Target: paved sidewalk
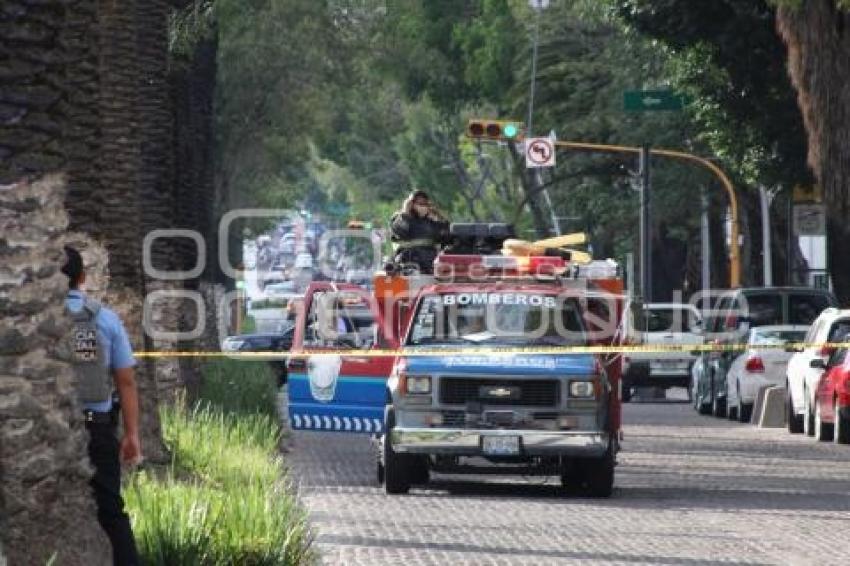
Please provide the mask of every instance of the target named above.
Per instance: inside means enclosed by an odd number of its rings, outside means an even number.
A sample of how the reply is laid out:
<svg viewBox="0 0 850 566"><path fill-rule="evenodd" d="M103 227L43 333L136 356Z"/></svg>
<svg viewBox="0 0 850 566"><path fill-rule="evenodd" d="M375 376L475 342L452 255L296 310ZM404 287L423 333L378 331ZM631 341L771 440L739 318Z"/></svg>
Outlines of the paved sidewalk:
<svg viewBox="0 0 850 566"><path fill-rule="evenodd" d="M568 564L582 562L613 564L850 564L850 447L823 444L779 430L765 430L698 415L685 403L626 404L625 444L620 455L614 497L604 500L562 497L556 479L497 477L473 483L461 476L440 476L425 489L413 489L408 496L387 496L376 483L374 459L366 437L310 432L295 432L289 460L318 534L317 541L327 564L364 565L391 564Z"/></svg>

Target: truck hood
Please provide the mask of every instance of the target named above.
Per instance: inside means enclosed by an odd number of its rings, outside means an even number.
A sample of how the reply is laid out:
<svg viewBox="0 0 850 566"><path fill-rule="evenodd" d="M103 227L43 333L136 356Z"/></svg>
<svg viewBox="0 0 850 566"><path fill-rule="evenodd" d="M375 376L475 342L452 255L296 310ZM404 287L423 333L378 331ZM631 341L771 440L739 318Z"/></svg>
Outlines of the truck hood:
<svg viewBox="0 0 850 566"><path fill-rule="evenodd" d="M566 375L592 375L596 373L596 363L593 354L469 354L471 355L421 356L405 356L407 363L407 371L411 373L470 374L509 375L539 376Z"/></svg>

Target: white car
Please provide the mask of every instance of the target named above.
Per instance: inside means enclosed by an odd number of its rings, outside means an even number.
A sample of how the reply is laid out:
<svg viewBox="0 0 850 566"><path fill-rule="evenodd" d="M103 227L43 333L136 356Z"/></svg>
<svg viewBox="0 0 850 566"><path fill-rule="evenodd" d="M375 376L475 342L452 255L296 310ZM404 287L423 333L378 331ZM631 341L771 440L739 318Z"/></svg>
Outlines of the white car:
<svg viewBox="0 0 850 566"><path fill-rule="evenodd" d="M267 297L272 298L286 297L295 293L296 285L294 281L283 281L285 282L276 283L268 285L264 288L264 292Z"/></svg>
<svg viewBox="0 0 850 566"><path fill-rule="evenodd" d="M629 331L629 335L639 336L640 344L646 346L681 346L700 345L704 342L701 333L702 318L697 308L691 304L671 303L652 303L644 305L641 320L633 322L637 327ZM689 351L633 352L623 357L623 367L622 400L627 401L631 398L631 387L643 386L660 387L665 389L671 387L685 387L690 397L691 389L691 369L695 356Z"/></svg>
<svg viewBox="0 0 850 566"><path fill-rule="evenodd" d="M816 345L834 341L850 332L850 310L842 310L835 308L826 308L814 321L802 341L809 347L797 349L788 362L787 371L787 406L786 410L788 430L792 433L805 432L810 435L814 434L814 418L815 394L823 370L810 367L813 359L828 360L832 352L828 349Z"/></svg>
<svg viewBox="0 0 850 566"><path fill-rule="evenodd" d="M809 327L796 325L770 325L749 329L745 351L734 359L727 373L726 385L727 415L729 419L736 419L742 422L749 422L755 400L760 388L764 386L783 385L786 377L786 368L792 352L785 348L785 344L802 342Z"/></svg>
<svg viewBox="0 0 850 566"><path fill-rule="evenodd" d="M296 257L293 265L294 269L311 269L314 267L313 256L309 253L299 253Z"/></svg>

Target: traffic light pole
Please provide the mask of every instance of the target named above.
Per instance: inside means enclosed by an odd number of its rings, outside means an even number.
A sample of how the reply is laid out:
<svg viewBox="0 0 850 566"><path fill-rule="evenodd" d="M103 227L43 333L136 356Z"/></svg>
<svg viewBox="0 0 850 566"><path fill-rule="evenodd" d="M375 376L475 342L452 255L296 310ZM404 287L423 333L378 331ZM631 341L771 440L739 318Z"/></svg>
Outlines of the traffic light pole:
<svg viewBox="0 0 850 566"><path fill-rule="evenodd" d="M730 180L723 170L709 160L689 153L673 150L648 148L648 155L653 156L660 156L695 163L711 171L719 180L727 193L730 209L730 233L731 239L729 251L730 273L730 288L739 287L741 283L739 217L739 210L737 196ZM614 153L627 153L640 156L642 149L639 147L564 141L558 140L554 142L556 147L579 150Z"/></svg>
<svg viewBox="0 0 850 566"><path fill-rule="evenodd" d="M682 151L631 146L551 140L555 147L585 151L615 153L625 153L638 156L645 150L647 154L647 164L651 156L660 156L697 164L713 173L720 182L727 194L729 200L730 220L730 233L729 260L730 288L740 287L741 282L739 216L739 209L736 192L732 183L726 174L714 163L708 159ZM517 123L495 120L471 120L467 128L467 136L475 139L493 141L522 141L524 136L518 135L519 129ZM503 135L507 126L512 127L512 131L508 136ZM516 151L515 146L511 145L512 156ZM535 211L535 223L538 219L538 215ZM533 212L535 203L531 202ZM645 172L648 176L648 166Z"/></svg>
<svg viewBox="0 0 850 566"><path fill-rule="evenodd" d="M642 146L639 155L641 181L640 202L640 259L641 291L644 302L652 302L653 294L653 285L652 268L653 264L652 255L651 205L651 178L650 174L651 158L649 146Z"/></svg>

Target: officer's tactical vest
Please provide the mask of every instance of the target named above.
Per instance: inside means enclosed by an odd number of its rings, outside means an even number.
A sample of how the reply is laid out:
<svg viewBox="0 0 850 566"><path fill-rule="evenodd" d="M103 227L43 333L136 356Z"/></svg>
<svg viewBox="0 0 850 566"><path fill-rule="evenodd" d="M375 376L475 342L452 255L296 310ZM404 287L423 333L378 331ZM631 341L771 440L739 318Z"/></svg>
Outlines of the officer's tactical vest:
<svg viewBox="0 0 850 566"><path fill-rule="evenodd" d="M101 342L98 338L96 320L101 307L98 302L85 298L83 309L78 312L73 312L66 308L66 312L73 322L72 347L72 357L77 383L77 391L80 402L85 404L105 402L111 399L112 389L112 379L109 369L105 363L105 353Z"/></svg>

